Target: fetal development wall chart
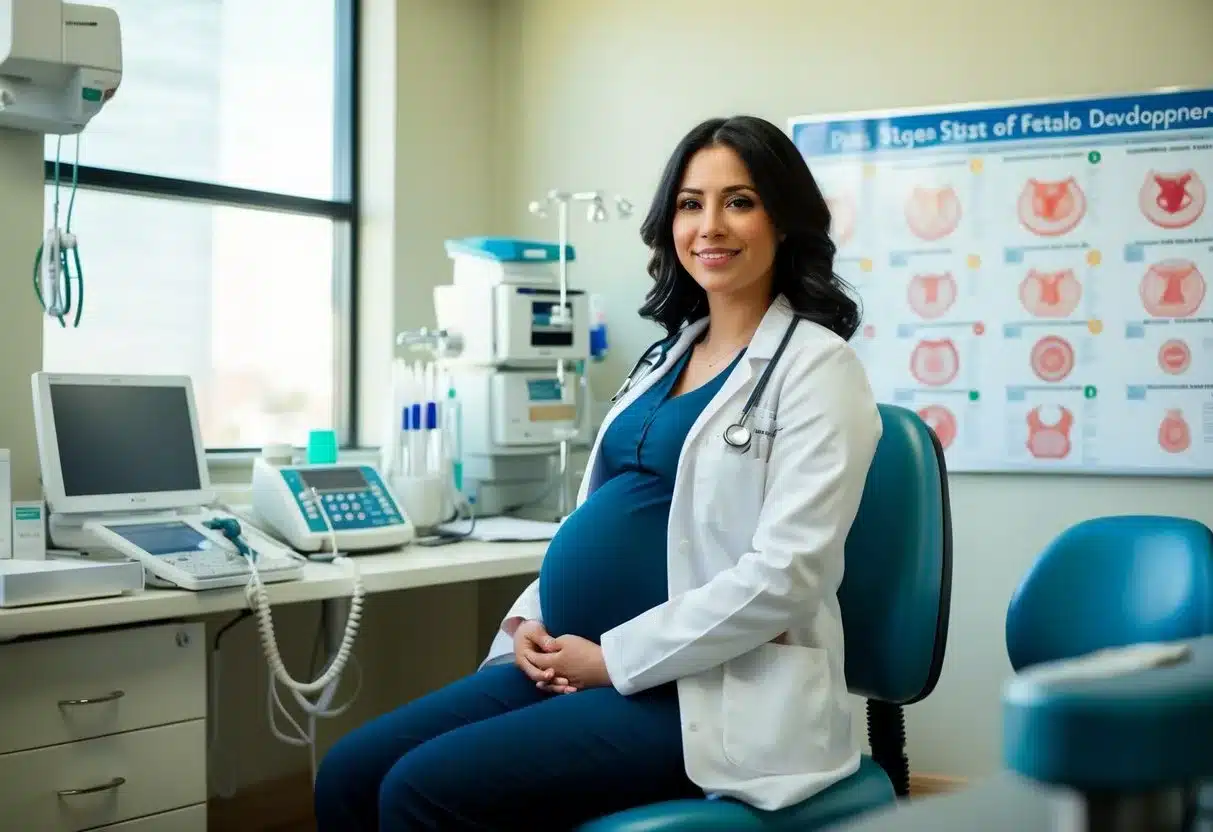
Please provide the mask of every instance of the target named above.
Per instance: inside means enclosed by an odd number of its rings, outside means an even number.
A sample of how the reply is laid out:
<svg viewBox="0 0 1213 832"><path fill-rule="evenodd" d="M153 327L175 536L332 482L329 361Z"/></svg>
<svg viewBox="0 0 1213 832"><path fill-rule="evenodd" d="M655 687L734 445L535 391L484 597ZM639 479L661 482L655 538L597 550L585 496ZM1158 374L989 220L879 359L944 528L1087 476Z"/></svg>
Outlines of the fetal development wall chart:
<svg viewBox="0 0 1213 832"><path fill-rule="evenodd" d="M1100 474L1213 475L1213 219L1207 193L1213 188L1213 89L1159 92L1120 97L792 118L788 128L831 205L837 271L857 290L863 305L863 327L853 340L880 400L912 409L936 430L953 471L1057 471Z"/></svg>

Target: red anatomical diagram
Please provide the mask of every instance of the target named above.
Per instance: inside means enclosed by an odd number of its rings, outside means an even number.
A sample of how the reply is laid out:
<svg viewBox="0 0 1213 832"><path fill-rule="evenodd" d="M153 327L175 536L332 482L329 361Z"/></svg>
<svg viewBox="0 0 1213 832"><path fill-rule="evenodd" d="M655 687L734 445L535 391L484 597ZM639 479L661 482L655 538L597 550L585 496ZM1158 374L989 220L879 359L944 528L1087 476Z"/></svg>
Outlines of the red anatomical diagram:
<svg viewBox="0 0 1213 832"><path fill-rule="evenodd" d="M1019 287L1019 296L1024 309L1033 316L1044 318L1063 318L1075 313L1082 296L1082 285L1072 269L1064 269L1057 271L1039 271L1033 268L1029 270Z"/></svg>
<svg viewBox="0 0 1213 832"><path fill-rule="evenodd" d="M955 302L958 292L956 281L950 272L936 274L932 273L915 275L909 283L907 300L911 308L923 319L935 319L944 314Z"/></svg>
<svg viewBox="0 0 1213 832"><path fill-rule="evenodd" d="M1018 199L1018 214L1020 222L1027 230L1039 236L1059 236L1067 233L1077 226L1085 216L1086 200L1085 194L1074 178L1070 177L1063 180L1047 181L1031 178L1025 184Z"/></svg>
<svg viewBox="0 0 1213 832"><path fill-rule="evenodd" d="M1042 415L1042 406L1037 406L1027 413L1028 438L1027 447L1032 456L1039 459L1058 459L1065 458L1071 450L1070 433L1073 423L1073 414L1066 408L1060 405L1056 409L1057 413L1046 416Z"/></svg>
<svg viewBox="0 0 1213 832"><path fill-rule="evenodd" d="M1150 169L1147 173L1139 192L1139 206L1144 216L1152 223L1162 228L1177 229L1189 226L1202 215L1206 201L1206 190L1204 184L1195 171L1187 170L1167 174Z"/></svg>
<svg viewBox="0 0 1213 832"><path fill-rule="evenodd" d="M910 370L913 377L923 384L934 386L946 385L956 378L959 370L959 355L953 340L945 339L919 341L912 352L910 362Z"/></svg>
<svg viewBox="0 0 1213 832"><path fill-rule="evenodd" d="M1169 339L1161 345L1158 354L1158 363L1161 370L1169 375L1180 375L1188 369L1191 363L1191 352L1186 342L1179 339Z"/></svg>
<svg viewBox="0 0 1213 832"><path fill-rule="evenodd" d="M1033 371L1044 382L1058 382L1066 378L1073 369L1075 361L1074 349L1069 342L1059 336L1049 335L1038 340L1031 350L1030 361Z"/></svg>
<svg viewBox="0 0 1213 832"><path fill-rule="evenodd" d="M958 226L962 216L962 208L958 195L950 185L937 188L916 186L912 190L905 204L905 219L912 234L925 241L935 241L950 235Z"/></svg>
<svg viewBox="0 0 1213 832"><path fill-rule="evenodd" d="M1180 409L1167 409L1159 426L1158 439L1161 448L1169 453L1180 453L1188 449L1191 439L1190 429Z"/></svg>
<svg viewBox="0 0 1213 832"><path fill-rule="evenodd" d="M938 438L943 449L948 449L955 439L957 432L957 422L953 413L947 408L941 405L933 404L920 409L916 412L926 425L932 429Z"/></svg>
<svg viewBox="0 0 1213 832"><path fill-rule="evenodd" d="M1202 304L1206 291L1206 281L1194 262L1190 260L1175 258L1154 263L1147 270L1140 283L1139 292L1143 306L1150 316L1166 318L1184 318L1194 315Z"/></svg>
<svg viewBox="0 0 1213 832"><path fill-rule="evenodd" d="M836 247L842 248L852 239L857 221L857 211L855 200L848 194L827 197L826 201L831 216L830 233Z"/></svg>

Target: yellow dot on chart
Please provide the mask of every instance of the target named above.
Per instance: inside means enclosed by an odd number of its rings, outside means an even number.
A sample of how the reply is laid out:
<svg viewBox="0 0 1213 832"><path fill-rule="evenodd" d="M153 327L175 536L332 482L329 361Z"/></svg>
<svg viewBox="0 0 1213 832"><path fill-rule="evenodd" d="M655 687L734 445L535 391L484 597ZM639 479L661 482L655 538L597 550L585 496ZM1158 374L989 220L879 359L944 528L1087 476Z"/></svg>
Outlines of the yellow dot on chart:
<svg viewBox="0 0 1213 832"><path fill-rule="evenodd" d="M1086 259L1087 263L1092 266L1096 266L1100 264L1102 259L1101 254L1098 250L1093 250L1087 253Z"/></svg>
<svg viewBox="0 0 1213 832"><path fill-rule="evenodd" d="M970 169L972 173L977 174L981 173L983 170L983 160L979 159L972 159L970 162Z"/></svg>
<svg viewBox="0 0 1213 832"><path fill-rule="evenodd" d="M876 175L877 169L874 165L870 164L865 164L863 167L863 174L864 178L872 178Z"/></svg>
<svg viewBox="0 0 1213 832"><path fill-rule="evenodd" d="M967 264L970 269L978 269L981 265L981 258L977 255L969 255L966 260Z"/></svg>
<svg viewBox="0 0 1213 832"><path fill-rule="evenodd" d="M866 272L871 272L873 268L873 261L867 258L862 258L859 264L861 271Z"/></svg>
<svg viewBox="0 0 1213 832"><path fill-rule="evenodd" d="M1103 330L1103 326L1102 321L1095 319L1088 320L1088 331L1093 334L1100 334Z"/></svg>

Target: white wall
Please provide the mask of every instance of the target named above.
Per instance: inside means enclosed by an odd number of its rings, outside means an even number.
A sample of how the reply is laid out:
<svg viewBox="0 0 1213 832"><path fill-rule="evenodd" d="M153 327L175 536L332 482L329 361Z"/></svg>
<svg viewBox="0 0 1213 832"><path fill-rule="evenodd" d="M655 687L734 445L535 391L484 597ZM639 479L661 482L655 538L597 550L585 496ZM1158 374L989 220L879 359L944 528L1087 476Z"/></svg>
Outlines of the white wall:
<svg viewBox="0 0 1213 832"><path fill-rule="evenodd" d="M724 0L614 0L608 3L561 0L513 0L500 30L515 51L501 69L515 77L507 105L515 114L516 167L501 203L518 234L551 236L552 229L526 218L525 203L551 186L619 191L645 207L667 155L684 132L703 117L749 112L781 124L793 114L1060 95L1130 92L1166 85L1206 85L1213 80L1213 5L1205 0L1077 0L984 4L961 0L876 0L850 4L817 0L763 0L740 5ZM999 765L999 686L1010 670L1003 650L1003 616L1010 593L1038 550L1064 527L1092 515L1137 512L1183 514L1213 525L1213 482L1092 479L1028 476L954 476L952 486L956 556L951 630L944 676L934 696L908 712L911 760L917 770L964 776L983 775ZM613 342L612 359L594 376L596 394L607 397L655 330L634 316L648 284L637 219L604 226L574 226L573 239L585 261L578 267L580 284L607 296Z"/></svg>

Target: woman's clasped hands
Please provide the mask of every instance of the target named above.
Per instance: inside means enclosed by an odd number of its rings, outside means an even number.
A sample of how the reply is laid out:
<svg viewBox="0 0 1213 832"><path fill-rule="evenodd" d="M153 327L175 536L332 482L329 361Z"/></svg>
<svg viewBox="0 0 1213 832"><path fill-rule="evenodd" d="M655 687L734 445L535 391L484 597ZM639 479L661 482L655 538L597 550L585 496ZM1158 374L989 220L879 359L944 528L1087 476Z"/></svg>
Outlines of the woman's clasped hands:
<svg viewBox="0 0 1213 832"><path fill-rule="evenodd" d="M588 688L608 686L611 684L600 645L572 634L553 638L540 621L527 620L519 624L514 634L514 649L515 663L540 689L554 693L571 693Z"/></svg>

